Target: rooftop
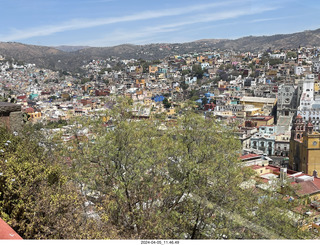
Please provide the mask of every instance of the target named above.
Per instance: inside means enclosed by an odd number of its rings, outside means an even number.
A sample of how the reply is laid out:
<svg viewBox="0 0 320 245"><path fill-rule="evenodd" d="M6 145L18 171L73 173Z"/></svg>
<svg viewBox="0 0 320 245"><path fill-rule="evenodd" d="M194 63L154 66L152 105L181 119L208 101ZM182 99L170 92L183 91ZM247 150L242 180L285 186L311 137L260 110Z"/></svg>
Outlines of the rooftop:
<svg viewBox="0 0 320 245"><path fill-rule="evenodd" d="M263 156L256 154L248 154L240 156L240 159L242 160L246 160L260 158Z"/></svg>
<svg viewBox="0 0 320 245"><path fill-rule="evenodd" d="M241 100L241 101L248 102L252 102L267 103L273 103L277 100L276 98L272 98L258 97L254 97L244 96Z"/></svg>
<svg viewBox="0 0 320 245"><path fill-rule="evenodd" d="M8 225L5 221L0 218L0 240L22 240L22 238Z"/></svg>

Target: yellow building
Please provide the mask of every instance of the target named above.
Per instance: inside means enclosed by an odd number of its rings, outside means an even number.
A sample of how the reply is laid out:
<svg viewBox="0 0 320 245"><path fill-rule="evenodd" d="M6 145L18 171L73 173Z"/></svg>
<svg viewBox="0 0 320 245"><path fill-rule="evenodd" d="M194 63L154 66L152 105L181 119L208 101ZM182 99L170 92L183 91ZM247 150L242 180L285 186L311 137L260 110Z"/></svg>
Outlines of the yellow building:
<svg viewBox="0 0 320 245"><path fill-rule="evenodd" d="M307 174L316 176L320 176L320 133L314 132L312 123L310 121L306 126L304 123L301 115L298 115L294 124L291 137L290 144L289 167L294 170L303 172Z"/></svg>
<svg viewBox="0 0 320 245"><path fill-rule="evenodd" d="M165 79L166 75L165 77L165 73L163 73L159 74L159 77L157 78L161 79Z"/></svg>
<svg viewBox="0 0 320 245"><path fill-rule="evenodd" d="M41 112L36 111L32 113L28 113L30 116L30 121L33 121L34 122L41 118L42 115Z"/></svg>
<svg viewBox="0 0 320 245"><path fill-rule="evenodd" d="M153 66L149 66L149 73L156 73L158 71L158 67L154 65Z"/></svg>
<svg viewBox="0 0 320 245"><path fill-rule="evenodd" d="M254 105L246 105L242 111L240 111L239 116L244 115L243 117L253 117L253 116L262 114L262 112L261 108L253 106ZM237 115L238 117L238 114Z"/></svg>
<svg viewBox="0 0 320 245"><path fill-rule="evenodd" d="M170 116L175 114L176 112L175 113L175 108L172 108L172 107L168 109L166 114L168 115L166 116Z"/></svg>
<svg viewBox="0 0 320 245"><path fill-rule="evenodd" d="M315 82L314 85L314 92L319 92L319 88L320 88L319 82Z"/></svg>
<svg viewBox="0 0 320 245"><path fill-rule="evenodd" d="M153 101L151 100L153 99L148 98L144 98L144 104L147 106L151 105Z"/></svg>
<svg viewBox="0 0 320 245"><path fill-rule="evenodd" d="M270 76L276 76L278 72L277 70L269 70L271 71L267 72L267 75Z"/></svg>
<svg viewBox="0 0 320 245"><path fill-rule="evenodd" d="M207 59L207 57L200 55L202 56L198 56L197 59L197 61L202 62L206 61Z"/></svg>
<svg viewBox="0 0 320 245"><path fill-rule="evenodd" d="M252 121L257 127L264 126L269 126L274 124L274 117L272 116L255 116L257 117L248 118L246 119Z"/></svg>
<svg viewBox="0 0 320 245"><path fill-rule="evenodd" d="M139 74L143 73L143 67L142 66L138 66L137 68L136 66L135 72Z"/></svg>
<svg viewBox="0 0 320 245"><path fill-rule="evenodd" d="M261 109L265 106L273 106L273 108L276 104L277 100L276 98L270 98L258 97L254 97L244 96L244 97L240 99L240 104L247 105L252 105L256 107Z"/></svg>
<svg viewBox="0 0 320 245"><path fill-rule="evenodd" d="M144 88L146 85L145 79L136 79L136 83L138 86L139 87Z"/></svg>

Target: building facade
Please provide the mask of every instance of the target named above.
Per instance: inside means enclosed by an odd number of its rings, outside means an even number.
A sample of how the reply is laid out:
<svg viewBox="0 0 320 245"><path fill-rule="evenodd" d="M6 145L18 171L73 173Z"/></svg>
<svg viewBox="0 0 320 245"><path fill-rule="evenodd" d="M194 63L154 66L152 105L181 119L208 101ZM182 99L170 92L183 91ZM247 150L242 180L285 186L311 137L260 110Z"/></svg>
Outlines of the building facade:
<svg viewBox="0 0 320 245"><path fill-rule="evenodd" d="M293 126L290 143L289 166L292 169L296 171L300 171L310 175L318 175L320 172L320 157L319 159L320 151L320 133L314 131L313 126L311 122L305 123L301 115L298 115Z"/></svg>

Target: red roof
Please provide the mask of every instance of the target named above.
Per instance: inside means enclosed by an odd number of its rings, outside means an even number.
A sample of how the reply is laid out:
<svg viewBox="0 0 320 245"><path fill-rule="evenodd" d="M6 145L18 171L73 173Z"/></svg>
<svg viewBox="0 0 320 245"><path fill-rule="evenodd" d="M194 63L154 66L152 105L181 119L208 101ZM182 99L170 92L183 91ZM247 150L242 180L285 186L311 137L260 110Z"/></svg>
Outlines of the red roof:
<svg viewBox="0 0 320 245"><path fill-rule="evenodd" d="M316 193L320 191L320 189L315 185L313 181L307 181L303 182L299 182L299 183L294 182L292 183L293 185L298 184L299 186L298 190L296 190L297 194L302 196L305 195Z"/></svg>
<svg viewBox="0 0 320 245"><path fill-rule="evenodd" d="M307 125L307 127L313 127L313 125L310 120Z"/></svg>
<svg viewBox="0 0 320 245"><path fill-rule="evenodd" d="M273 116L259 116L257 117L253 117L252 120L259 121L267 121L273 118Z"/></svg>
<svg viewBox="0 0 320 245"><path fill-rule="evenodd" d="M23 100L27 98L27 96L25 95L21 96L17 96L17 99Z"/></svg>
<svg viewBox="0 0 320 245"><path fill-rule="evenodd" d="M30 107L28 108L26 108L25 111L27 113L34 113L34 109Z"/></svg>
<svg viewBox="0 0 320 245"><path fill-rule="evenodd" d="M269 165L265 167L268 169L270 169L275 172L278 171L280 172L280 168L279 167L271 166L273 165Z"/></svg>
<svg viewBox="0 0 320 245"><path fill-rule="evenodd" d="M313 183L314 181L314 183L320 190L320 178L316 178L315 176Z"/></svg>
<svg viewBox="0 0 320 245"><path fill-rule="evenodd" d="M248 155L244 155L240 157L241 160L245 160L253 158L257 158L261 156L257 154L246 154Z"/></svg>
<svg viewBox="0 0 320 245"><path fill-rule="evenodd" d="M22 240L22 239L7 223L0 218L0 240Z"/></svg>

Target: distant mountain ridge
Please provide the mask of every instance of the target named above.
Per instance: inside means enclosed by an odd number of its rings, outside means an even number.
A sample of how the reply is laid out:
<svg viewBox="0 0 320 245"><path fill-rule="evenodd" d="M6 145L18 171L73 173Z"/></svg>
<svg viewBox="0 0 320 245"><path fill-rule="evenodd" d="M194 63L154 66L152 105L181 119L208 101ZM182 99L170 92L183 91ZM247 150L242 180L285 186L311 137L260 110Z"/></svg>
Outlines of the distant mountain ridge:
<svg viewBox="0 0 320 245"><path fill-rule="evenodd" d="M59 46L54 46L52 47L61 51L68 52L72 52L87 48L91 48L88 46L74 46L63 45Z"/></svg>
<svg viewBox="0 0 320 245"><path fill-rule="evenodd" d="M269 36L250 36L239 38L234 40L226 39L204 39L196 41L184 43L161 43L142 45L125 44L111 47L64 46L50 47L31 45L13 42L0 42L0 55L10 58L29 63L33 63L40 67L56 70L64 70L73 72L80 71L80 67L89 61L95 59L105 59L112 56L124 59L140 59L152 60L161 59L167 56L189 53L190 52L199 52L211 49L231 49L241 51L263 51L269 48L274 49L278 49L283 48L287 49L296 48L300 46L309 47L320 46L320 29L311 30L289 34L280 34Z"/></svg>

